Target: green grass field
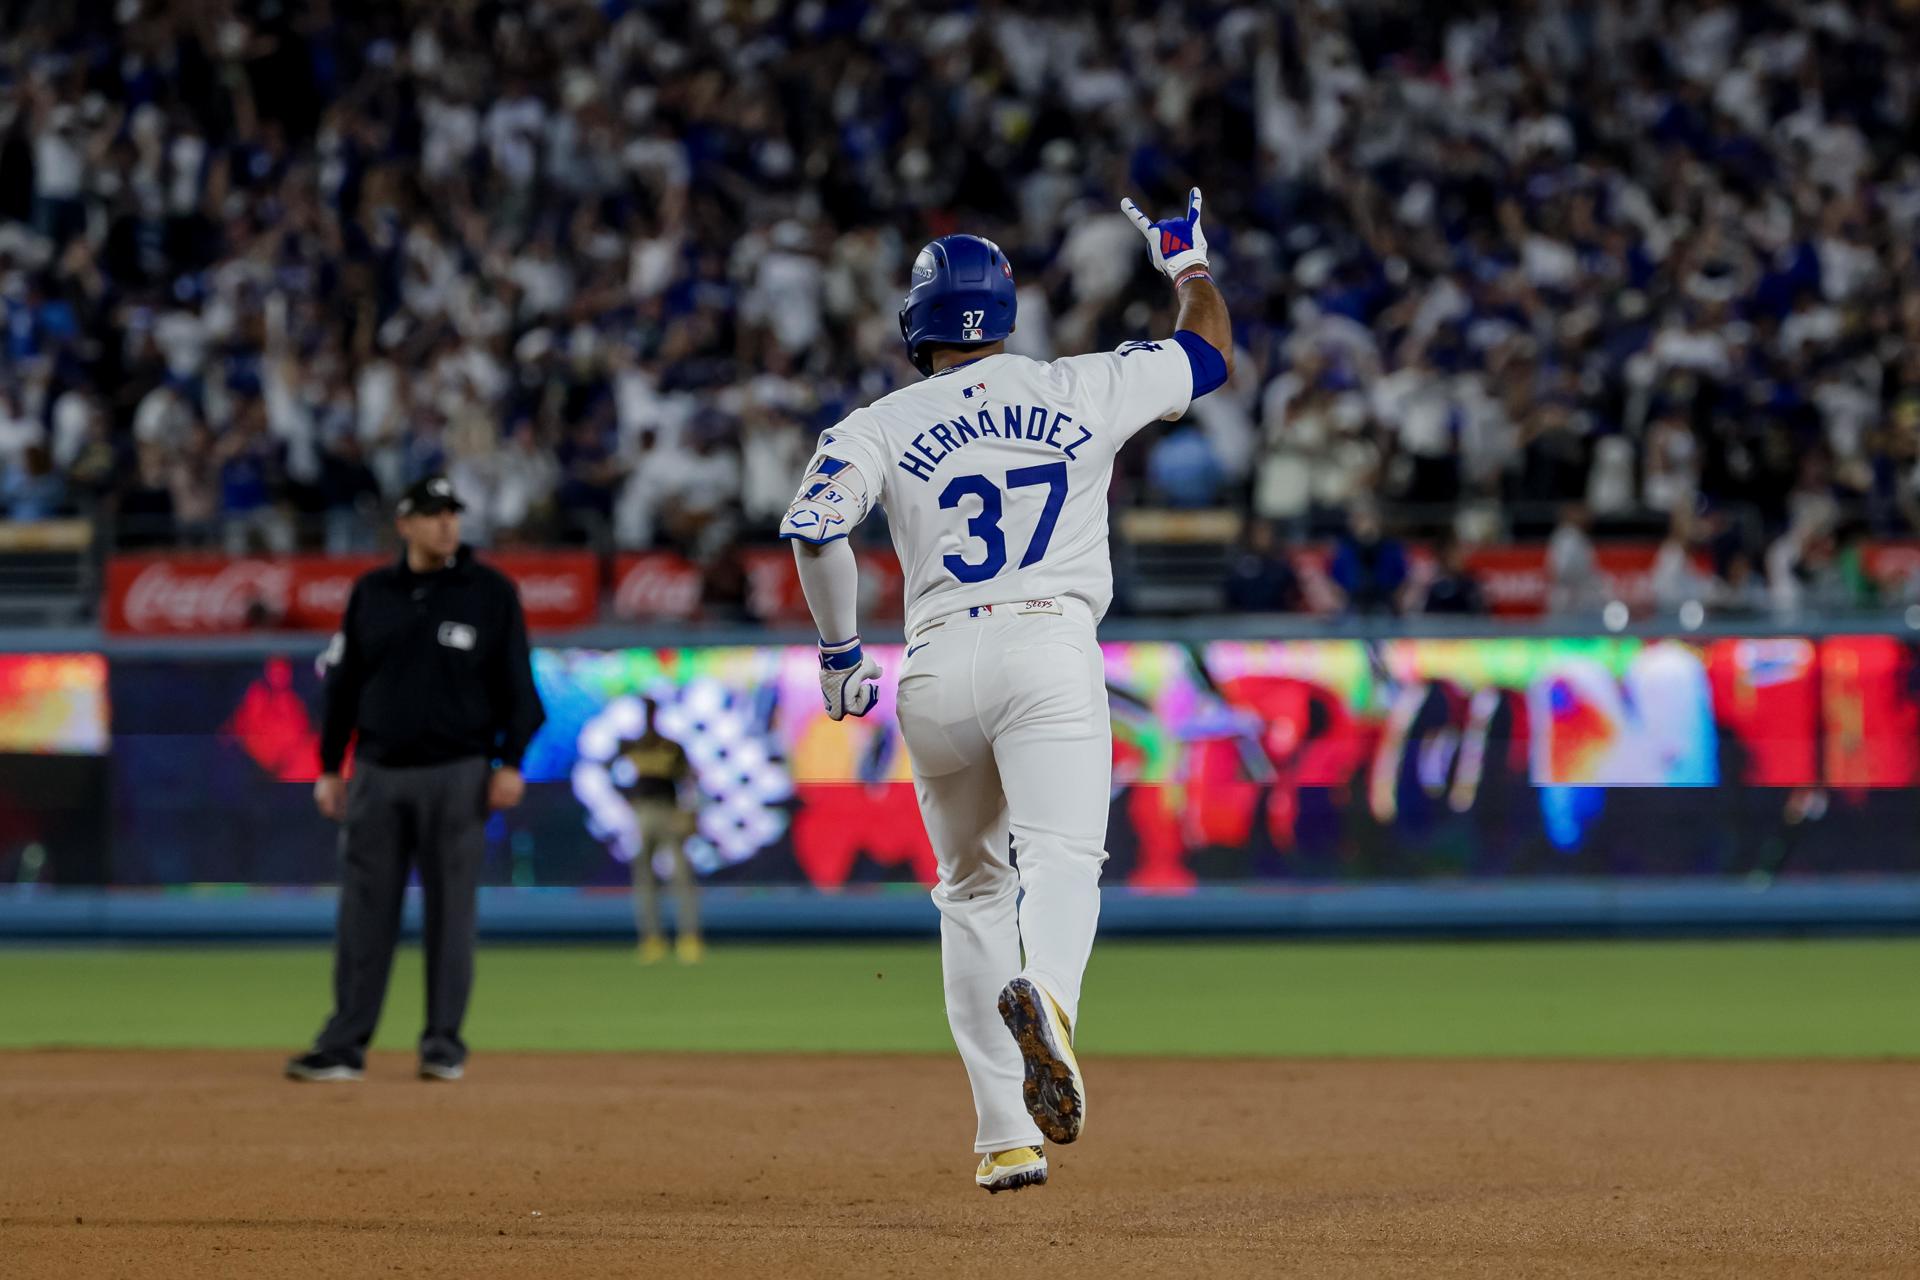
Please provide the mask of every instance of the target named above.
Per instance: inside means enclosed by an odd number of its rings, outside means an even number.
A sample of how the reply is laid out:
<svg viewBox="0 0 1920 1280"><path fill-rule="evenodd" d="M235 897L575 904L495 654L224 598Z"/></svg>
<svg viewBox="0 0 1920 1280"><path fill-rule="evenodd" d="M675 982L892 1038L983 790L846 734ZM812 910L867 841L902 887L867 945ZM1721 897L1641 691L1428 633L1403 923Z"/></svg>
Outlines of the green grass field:
<svg viewBox="0 0 1920 1280"><path fill-rule="evenodd" d="M1233 1056L1810 1057L1920 1056L1920 940L1855 941L1404 943L1104 943L1094 953L1080 1039L1090 1053ZM941 1001L937 948L931 943L717 946L700 967L638 967L627 950L581 947L495 947L484 950L467 1038L480 1050L946 1052L950 1047ZM289 1050L304 1045L327 1011L329 958L321 948L0 948L0 1047L190 1047ZM420 1024L419 953L406 948L397 969L379 1046L409 1048Z"/></svg>

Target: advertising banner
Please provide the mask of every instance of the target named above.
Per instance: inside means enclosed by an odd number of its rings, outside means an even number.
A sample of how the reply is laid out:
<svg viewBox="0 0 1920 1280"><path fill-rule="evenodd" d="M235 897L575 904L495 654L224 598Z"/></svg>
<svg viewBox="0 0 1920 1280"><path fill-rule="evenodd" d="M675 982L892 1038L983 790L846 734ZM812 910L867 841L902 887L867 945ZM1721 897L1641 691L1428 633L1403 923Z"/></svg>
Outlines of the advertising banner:
<svg viewBox="0 0 1920 1280"><path fill-rule="evenodd" d="M1472 548L1466 555L1467 568L1481 585L1489 612L1496 617L1537 617L1546 613L1551 583L1543 544L1514 544ZM1595 552L1607 599L1622 600L1637 613L1654 608L1652 573L1658 548L1656 543L1603 544ZM1313 545L1294 549L1289 560L1301 584L1307 612L1328 613L1335 611L1339 597L1328 576L1334 548L1330 545ZM1431 579L1438 565L1431 548L1411 543L1407 548L1410 580L1416 596Z"/></svg>
<svg viewBox="0 0 1920 1280"><path fill-rule="evenodd" d="M624 553L615 558L611 604L614 617L635 621L689 619L703 616L704 572L694 563L671 552ZM752 618L771 623L804 623L810 618L789 546L743 548L740 554L746 588L745 609ZM902 578L895 555L885 548L861 548L855 552L860 564L862 618L896 621L902 614Z"/></svg>
<svg viewBox="0 0 1920 1280"><path fill-rule="evenodd" d="M101 613L109 632L136 635L230 634L252 630L331 630L357 576L381 561L373 556L225 557L193 554L112 556L108 561ZM598 559L588 552L487 552L482 557L517 580L530 623L537 629L559 629L597 622L603 595ZM709 616L707 575L700 565L671 551L617 554L604 598L612 617L627 621L687 620ZM1481 583L1491 614L1510 618L1537 617L1546 611L1550 584L1543 544L1477 547L1468 553L1468 567ZM804 624L809 617L788 546L741 548L737 573L744 578L744 601L737 589L721 611L775 624ZM1658 547L1652 543L1608 543L1596 550L1607 596L1642 614L1653 608L1652 573ZM896 621L903 613L901 570L889 547L859 548L863 618ZM1887 600L1920 596L1920 543L1882 542L1865 548L1865 566ZM1309 612L1332 612L1338 599L1327 577L1332 546L1314 543L1288 552ZM1436 567L1430 549L1414 543L1407 552L1415 593Z"/></svg>
<svg viewBox="0 0 1920 1280"><path fill-rule="evenodd" d="M303 556L228 558L219 555L117 555L107 561L102 607L103 624L110 633L133 635L214 635L259 630L329 631L337 625L357 577L385 561L379 556ZM600 594L598 560L587 552L482 553L481 559L515 580L531 628L550 629L585 625L597 620Z"/></svg>
<svg viewBox="0 0 1920 1280"><path fill-rule="evenodd" d="M703 596L703 576L699 567L683 557L670 552L644 552L618 555L614 561L611 607L613 615L622 620L681 620L694 618L699 614Z"/></svg>

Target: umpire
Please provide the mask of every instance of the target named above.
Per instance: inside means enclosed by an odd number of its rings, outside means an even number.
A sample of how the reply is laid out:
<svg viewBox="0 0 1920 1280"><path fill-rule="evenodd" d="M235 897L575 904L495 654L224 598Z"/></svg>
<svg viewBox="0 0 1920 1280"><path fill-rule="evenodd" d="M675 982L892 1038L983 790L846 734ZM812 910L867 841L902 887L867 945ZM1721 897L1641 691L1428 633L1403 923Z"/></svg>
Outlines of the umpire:
<svg viewBox="0 0 1920 1280"><path fill-rule="evenodd" d="M461 501L443 476L413 484L398 504L396 524L405 549L397 563L367 572L354 586L342 626L329 648L320 774L313 793L321 815L342 823L342 882L335 950L333 1011L310 1052L287 1062L286 1075L302 1081L359 1080L385 996L410 868L417 867L425 898L426 1024L420 1042L419 1074L423 1079L456 1080L463 1074L466 1047L459 1034L473 981L476 904L488 810L513 807L523 796L520 757L545 716L533 680L524 618L514 586L504 575L477 562L460 540ZM349 742L358 735L351 780L340 773Z"/></svg>

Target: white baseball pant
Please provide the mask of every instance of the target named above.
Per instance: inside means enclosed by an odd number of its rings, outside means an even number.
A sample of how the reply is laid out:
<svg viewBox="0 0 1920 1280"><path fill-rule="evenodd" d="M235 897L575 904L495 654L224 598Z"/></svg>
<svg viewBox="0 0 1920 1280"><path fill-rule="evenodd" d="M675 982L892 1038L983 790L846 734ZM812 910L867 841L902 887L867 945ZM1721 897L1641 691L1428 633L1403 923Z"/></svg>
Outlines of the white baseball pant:
<svg viewBox="0 0 1920 1280"><path fill-rule="evenodd" d="M1111 726L1102 659L1090 610L1076 599L1052 599L967 608L925 624L910 638L899 684L898 719L909 751L920 810L937 859L945 995L951 1029L970 1079L978 1116L975 1151L998 1151L1042 1141L1024 1105L1021 1054L996 1010L999 993L1014 977L1025 976L1053 996L1076 1029L1081 985L1097 924L1111 779Z"/></svg>

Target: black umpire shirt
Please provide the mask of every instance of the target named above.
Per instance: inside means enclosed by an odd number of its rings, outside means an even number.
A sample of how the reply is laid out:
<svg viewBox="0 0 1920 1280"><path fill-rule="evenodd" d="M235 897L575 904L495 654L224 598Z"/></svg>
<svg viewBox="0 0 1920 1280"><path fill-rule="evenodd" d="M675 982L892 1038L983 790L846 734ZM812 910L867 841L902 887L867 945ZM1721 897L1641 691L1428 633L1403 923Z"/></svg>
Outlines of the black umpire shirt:
<svg viewBox="0 0 1920 1280"><path fill-rule="evenodd" d="M376 764L399 767L437 764L480 756L516 767L545 714L533 680L525 621L514 584L500 572L475 561L469 548L462 546L446 568L423 574L412 571L403 553L398 563L369 571L354 586L341 628L328 653L333 662L326 681L321 763L324 772L340 772L350 738L358 731L358 753Z"/></svg>

